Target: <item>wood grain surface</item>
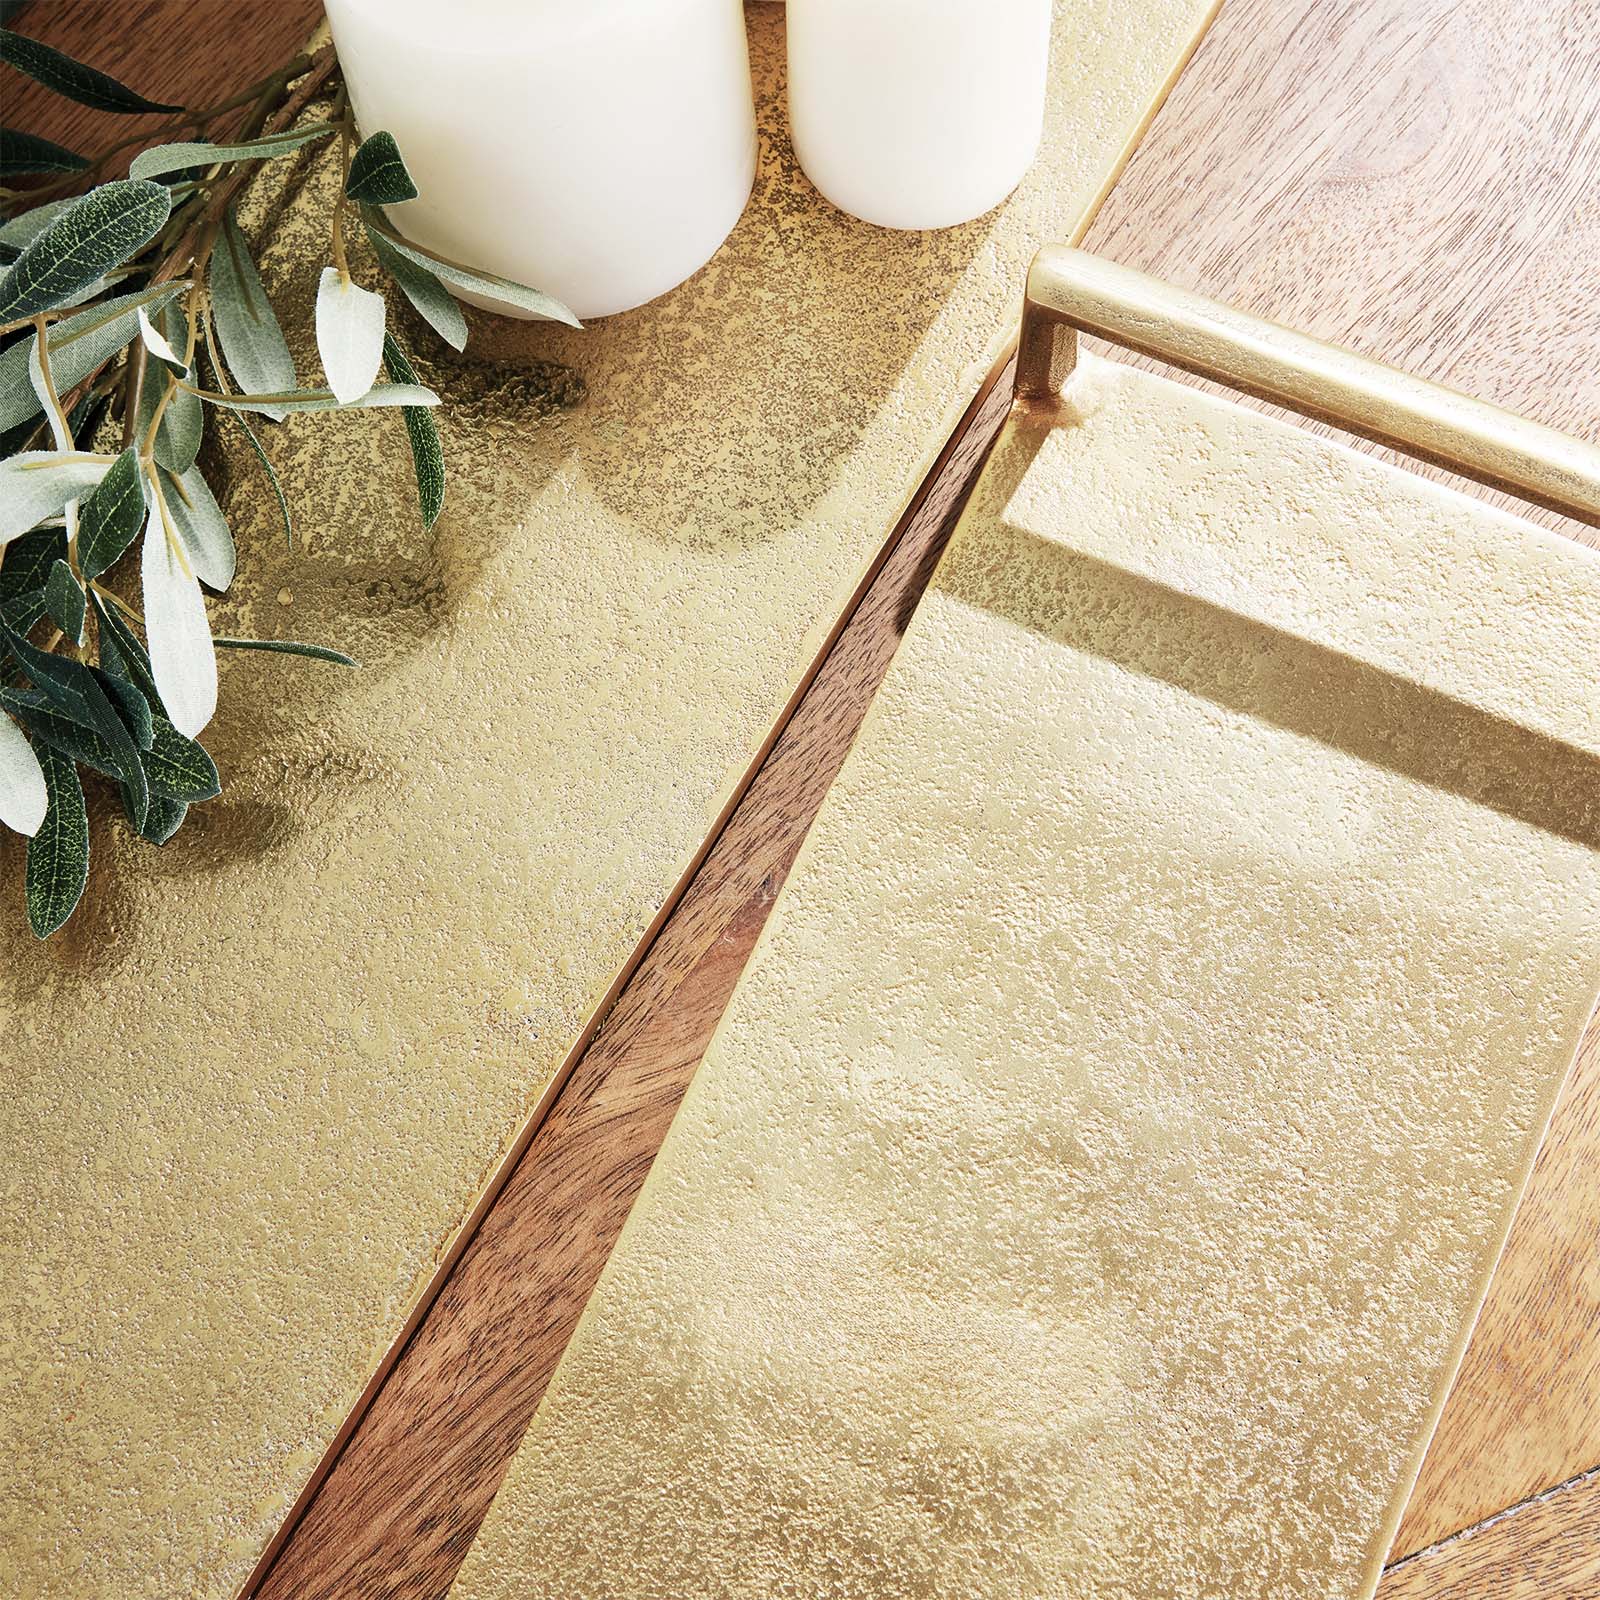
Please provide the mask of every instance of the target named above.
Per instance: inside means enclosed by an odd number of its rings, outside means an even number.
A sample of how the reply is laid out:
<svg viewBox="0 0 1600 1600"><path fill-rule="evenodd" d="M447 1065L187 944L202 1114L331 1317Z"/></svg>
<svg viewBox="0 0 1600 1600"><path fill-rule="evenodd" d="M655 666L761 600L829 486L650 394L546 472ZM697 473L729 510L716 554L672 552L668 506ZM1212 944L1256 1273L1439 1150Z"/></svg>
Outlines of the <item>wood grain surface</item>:
<svg viewBox="0 0 1600 1600"><path fill-rule="evenodd" d="M1377 1594L1377 1600L1591 1600L1600 1595L1600 1474L1589 1473L1388 1568Z"/></svg>
<svg viewBox="0 0 1600 1600"><path fill-rule="evenodd" d="M1088 236L1088 247L1591 437L1600 427L1600 0L1507 7L1495 0L1231 0ZM258 1591L266 1600L442 1596L522 1433L818 804L843 756L1005 406L999 389L982 405L779 741ZM1600 1237L1600 1034L1591 1028L1397 1541L1382 1600L1594 1600L1600 1593ZM317 17L310 0L33 0L14 25L119 74L148 94L204 101L232 91L292 53ZM6 76L4 119L90 152L135 124L69 106Z"/></svg>

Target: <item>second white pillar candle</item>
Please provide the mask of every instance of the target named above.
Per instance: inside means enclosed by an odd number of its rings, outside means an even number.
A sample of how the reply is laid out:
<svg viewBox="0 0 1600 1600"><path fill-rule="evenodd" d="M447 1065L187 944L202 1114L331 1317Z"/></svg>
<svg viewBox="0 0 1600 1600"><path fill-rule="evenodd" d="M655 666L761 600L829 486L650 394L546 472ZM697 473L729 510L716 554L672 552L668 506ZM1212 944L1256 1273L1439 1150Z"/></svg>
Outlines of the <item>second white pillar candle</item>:
<svg viewBox="0 0 1600 1600"><path fill-rule="evenodd" d="M363 133L392 132L421 193L390 213L399 232L426 248L553 295L584 319L624 310L660 295L697 270L717 248L743 211L754 175L757 148L741 0L449 0L325 0L340 59Z"/></svg>
<svg viewBox="0 0 1600 1600"><path fill-rule="evenodd" d="M1021 179L1036 152L1042 132L1051 20L1051 0L789 0L787 7L790 127L799 161L820 192L840 208L870 222L902 229L938 228L968 221L997 205Z"/></svg>

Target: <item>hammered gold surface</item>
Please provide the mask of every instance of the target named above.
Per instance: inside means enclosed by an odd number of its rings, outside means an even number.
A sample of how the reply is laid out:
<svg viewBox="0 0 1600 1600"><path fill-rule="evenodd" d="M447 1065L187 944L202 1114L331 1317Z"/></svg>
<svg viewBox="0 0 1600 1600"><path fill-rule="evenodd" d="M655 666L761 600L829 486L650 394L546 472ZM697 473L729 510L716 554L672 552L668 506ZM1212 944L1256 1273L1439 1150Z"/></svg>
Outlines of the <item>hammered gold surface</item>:
<svg viewBox="0 0 1600 1600"><path fill-rule="evenodd" d="M1208 0L1061 0L1047 144L1025 188L990 217L939 235L888 234L831 211L796 171L781 127L781 10L751 8L763 151L751 209L712 264L663 301L584 331L478 323L469 361L430 359L439 346L408 321L424 375L441 389L451 502L431 538L418 528L403 430L393 414L291 419L267 439L294 497L307 548L287 554L262 479L225 419L213 425L245 577L216 613L220 631L336 642L364 661L359 675L274 657L229 660L213 740L226 787L163 854L129 847L101 794L88 903L63 938L37 949L22 929L20 848L0 861L0 1025L5 1075L0 1131L6 1153L0 1341L0 1592L33 1600L230 1596L249 1573L434 1274L436 1264L772 727L1002 343L1031 252L1044 239L1073 236L1204 21ZM312 373L304 332L327 241L328 154L270 164L266 275Z"/></svg>
<svg viewBox="0 0 1600 1600"><path fill-rule="evenodd" d="M1309 433L1144 373L1084 356L1062 414L1015 411L821 814L454 1590L452 1600L1095 1596L1099 1600L1351 1600L1369 1594L1593 995L1600 964L1600 735L1590 671L1600 649L1600 560L1579 546Z"/></svg>

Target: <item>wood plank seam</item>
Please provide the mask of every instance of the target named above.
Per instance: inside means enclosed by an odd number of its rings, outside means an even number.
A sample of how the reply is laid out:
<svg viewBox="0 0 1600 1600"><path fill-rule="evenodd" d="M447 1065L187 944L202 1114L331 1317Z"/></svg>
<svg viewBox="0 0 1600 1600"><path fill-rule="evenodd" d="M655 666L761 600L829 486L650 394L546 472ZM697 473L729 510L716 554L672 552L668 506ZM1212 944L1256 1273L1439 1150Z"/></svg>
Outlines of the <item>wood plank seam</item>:
<svg viewBox="0 0 1600 1600"><path fill-rule="evenodd" d="M1458 1545L1525 1511L1582 1488L1600 1478L1600 1462L1596 1465L1538 1493L1533 1494L1439 1540L1432 1544L1408 1553L1385 1567L1385 1574L1393 1574Z"/></svg>

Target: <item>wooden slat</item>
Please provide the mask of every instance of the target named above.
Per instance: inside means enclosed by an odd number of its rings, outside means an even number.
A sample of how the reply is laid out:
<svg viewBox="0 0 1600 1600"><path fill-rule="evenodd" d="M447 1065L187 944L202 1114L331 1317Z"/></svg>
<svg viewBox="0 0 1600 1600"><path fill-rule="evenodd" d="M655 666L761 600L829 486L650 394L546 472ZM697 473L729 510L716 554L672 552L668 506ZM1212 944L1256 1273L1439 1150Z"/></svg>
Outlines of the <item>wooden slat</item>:
<svg viewBox="0 0 1600 1600"><path fill-rule="evenodd" d="M1229 2L1093 228L1086 247L1590 438L1600 438L1600 88L1600 2L1583 0L1526 9L1480 0L1309 0L1281 7ZM1600 1031L1592 1025L1393 1549L1395 1560L1600 1464ZM1596 532L1537 512L1536 519L1597 544Z"/></svg>
<svg viewBox="0 0 1600 1600"><path fill-rule="evenodd" d="M1600 1474L1589 1474L1389 1569L1379 1589L1376 1600L1593 1600L1600 1595Z"/></svg>
<svg viewBox="0 0 1600 1600"><path fill-rule="evenodd" d="M1008 402L1005 380L992 393L905 534L680 903L536 1134L523 1160L259 1590L260 1600L344 1600L369 1594L444 1595L579 1315L815 811L837 770Z"/></svg>
<svg viewBox="0 0 1600 1600"><path fill-rule="evenodd" d="M1593 437L1600 412L1600 3L1576 0L1523 9L1481 0L1228 0L1222 16L1103 213L1089 246ZM514 1448L793 855L920 589L941 524L998 417L994 406L938 482L928 514L884 573L607 1025L262 1591L270 1595L440 1594ZM1399 1557L1600 1463L1600 1046L1594 1034L1562 1105L1396 1547ZM18 26L121 74L148 93L204 99L263 71L295 46L319 8L309 0L240 6L220 0L77 0L25 7ZM1393 1569L1382 1600L1587 1600L1600 1586L1579 1534L1600 1515L1593 1483L1560 1493ZM133 127L7 83L6 120L87 149L106 126Z"/></svg>
<svg viewBox="0 0 1600 1600"><path fill-rule="evenodd" d="M322 14L321 0L277 0L245 6L225 0L31 0L6 25L105 71L153 101L207 107L230 97L293 58ZM38 133L90 157L136 133L150 143L169 118L159 115L134 117L98 111L67 100L5 68L0 68L5 124ZM139 146L135 143L122 158L123 164Z"/></svg>

